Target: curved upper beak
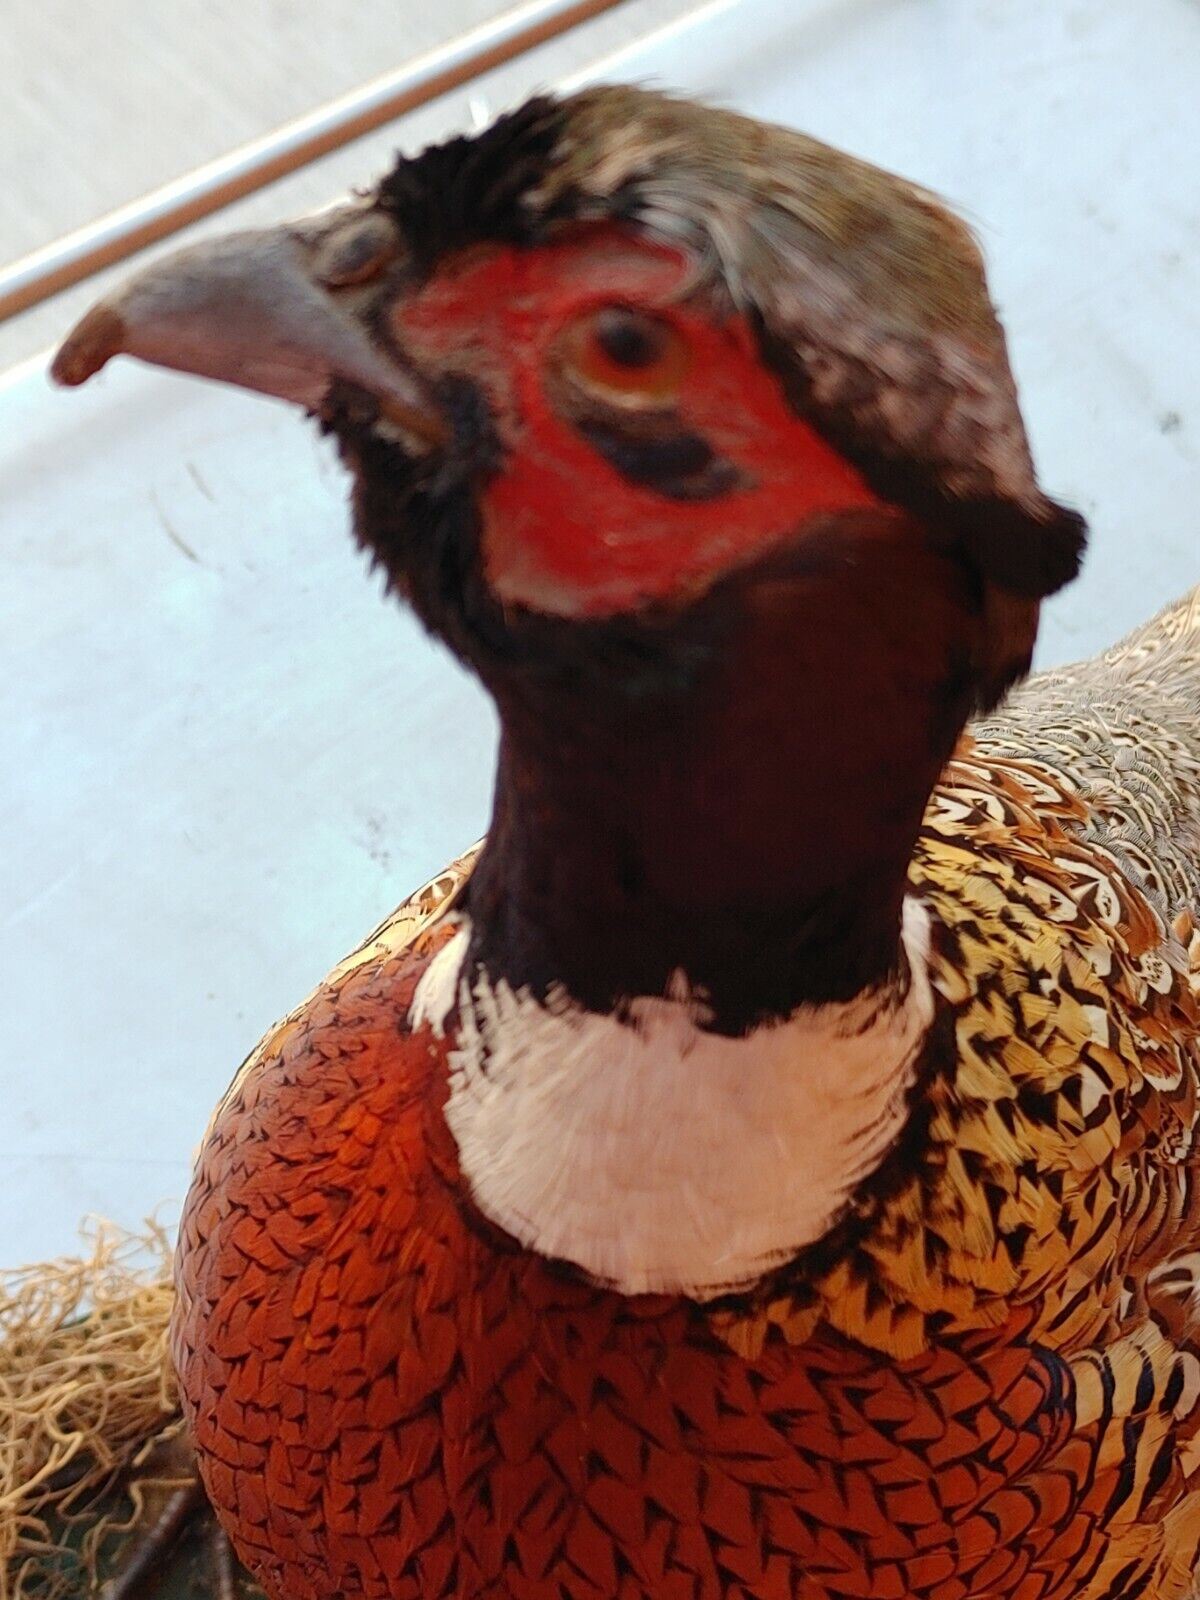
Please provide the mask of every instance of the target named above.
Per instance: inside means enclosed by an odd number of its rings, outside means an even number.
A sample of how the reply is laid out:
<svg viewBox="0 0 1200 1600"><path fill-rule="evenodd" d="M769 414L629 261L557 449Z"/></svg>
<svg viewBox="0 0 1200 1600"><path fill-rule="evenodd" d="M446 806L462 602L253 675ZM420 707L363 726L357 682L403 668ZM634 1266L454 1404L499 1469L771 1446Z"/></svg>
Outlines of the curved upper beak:
<svg viewBox="0 0 1200 1600"><path fill-rule="evenodd" d="M425 383L401 358L371 337L363 310L401 251L395 225L376 211L352 204L279 228L236 233L177 252L136 275L90 309L69 334L52 362L51 376L62 385L81 385L118 353L276 396L321 414L341 384L374 397L381 413L400 426L417 445L429 450L447 441L448 427Z"/></svg>

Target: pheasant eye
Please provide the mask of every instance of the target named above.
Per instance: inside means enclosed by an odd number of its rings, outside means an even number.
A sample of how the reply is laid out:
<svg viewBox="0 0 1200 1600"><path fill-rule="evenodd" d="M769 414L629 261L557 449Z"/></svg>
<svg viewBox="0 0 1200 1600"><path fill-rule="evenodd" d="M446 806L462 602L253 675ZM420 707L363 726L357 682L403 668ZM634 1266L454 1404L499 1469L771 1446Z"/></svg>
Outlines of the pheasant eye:
<svg viewBox="0 0 1200 1600"><path fill-rule="evenodd" d="M687 371L689 351L685 336L667 319L629 307L612 305L588 313L569 326L562 338L561 355L566 372L582 388L606 402L628 409L666 407L677 397Z"/></svg>
<svg viewBox="0 0 1200 1600"><path fill-rule="evenodd" d="M599 348L611 362L621 367L636 370L650 368L663 359L671 332L664 323L621 308L607 308L597 315L594 324L594 338Z"/></svg>

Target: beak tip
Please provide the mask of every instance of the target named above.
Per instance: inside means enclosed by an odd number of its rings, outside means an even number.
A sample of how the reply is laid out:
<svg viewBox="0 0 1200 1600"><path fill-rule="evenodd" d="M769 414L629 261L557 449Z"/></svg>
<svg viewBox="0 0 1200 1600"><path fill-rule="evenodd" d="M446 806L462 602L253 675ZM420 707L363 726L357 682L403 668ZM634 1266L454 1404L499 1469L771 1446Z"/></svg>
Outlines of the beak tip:
<svg viewBox="0 0 1200 1600"><path fill-rule="evenodd" d="M50 376L55 383L65 387L75 387L81 385L103 368L110 358L126 348L127 327L119 312L102 303L87 312L71 331L55 355L50 368Z"/></svg>

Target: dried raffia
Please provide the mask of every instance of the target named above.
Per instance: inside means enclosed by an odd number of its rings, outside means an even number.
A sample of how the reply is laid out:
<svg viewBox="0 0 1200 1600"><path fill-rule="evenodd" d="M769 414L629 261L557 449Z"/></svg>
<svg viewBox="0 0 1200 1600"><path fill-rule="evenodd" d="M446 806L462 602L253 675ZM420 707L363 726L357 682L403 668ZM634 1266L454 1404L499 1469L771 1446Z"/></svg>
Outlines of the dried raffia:
<svg viewBox="0 0 1200 1600"><path fill-rule="evenodd" d="M84 1593L95 1580L103 1541L139 1522L144 1503L177 1469L164 1465L160 1448L182 1430L166 1340L172 1297L169 1239L157 1222L140 1235L95 1222L84 1234L89 1253L0 1273L0 1600L61 1600Z"/></svg>

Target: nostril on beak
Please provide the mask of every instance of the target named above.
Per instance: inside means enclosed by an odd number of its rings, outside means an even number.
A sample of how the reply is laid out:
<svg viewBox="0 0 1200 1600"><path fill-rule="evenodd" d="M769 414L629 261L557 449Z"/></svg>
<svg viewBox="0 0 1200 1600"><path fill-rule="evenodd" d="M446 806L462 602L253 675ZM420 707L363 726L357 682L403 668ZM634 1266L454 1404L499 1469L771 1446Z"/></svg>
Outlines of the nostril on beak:
<svg viewBox="0 0 1200 1600"><path fill-rule="evenodd" d="M398 245L395 228L383 217L367 216L355 220L320 242L313 258L313 275L328 288L348 287L368 282L379 275L398 255Z"/></svg>

